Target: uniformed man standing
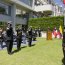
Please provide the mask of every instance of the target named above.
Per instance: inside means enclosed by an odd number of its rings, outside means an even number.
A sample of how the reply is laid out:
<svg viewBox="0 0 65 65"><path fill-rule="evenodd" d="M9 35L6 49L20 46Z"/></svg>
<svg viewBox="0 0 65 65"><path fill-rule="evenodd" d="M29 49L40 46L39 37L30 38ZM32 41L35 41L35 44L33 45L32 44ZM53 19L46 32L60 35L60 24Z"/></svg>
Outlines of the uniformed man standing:
<svg viewBox="0 0 65 65"><path fill-rule="evenodd" d="M35 27L35 34L37 38L38 35L38 31Z"/></svg>
<svg viewBox="0 0 65 65"><path fill-rule="evenodd" d="M36 33L34 29L33 32L33 41L36 41Z"/></svg>
<svg viewBox="0 0 65 65"><path fill-rule="evenodd" d="M28 32L28 36L29 42L28 40L29 44L28 42L29 47L31 47L32 39L32 28L30 28Z"/></svg>
<svg viewBox="0 0 65 65"><path fill-rule="evenodd" d="M65 63L65 28L64 26L63 37L63 44L62 45L63 49L64 61L64 65Z"/></svg>
<svg viewBox="0 0 65 65"><path fill-rule="evenodd" d="M40 38L41 36L41 29L39 27L38 32Z"/></svg>
<svg viewBox="0 0 65 65"><path fill-rule="evenodd" d="M3 48L3 36L2 32L3 32L1 28L0 29L0 43L2 50Z"/></svg>
<svg viewBox="0 0 65 65"><path fill-rule="evenodd" d="M18 50L22 49L19 47L21 47L22 37L22 31L18 29L17 32L17 50Z"/></svg>
<svg viewBox="0 0 65 65"><path fill-rule="evenodd" d="M11 22L10 23L9 21L8 26L6 30L7 41L6 45L7 43L7 50L8 54L11 54L12 53L13 41L13 30Z"/></svg>

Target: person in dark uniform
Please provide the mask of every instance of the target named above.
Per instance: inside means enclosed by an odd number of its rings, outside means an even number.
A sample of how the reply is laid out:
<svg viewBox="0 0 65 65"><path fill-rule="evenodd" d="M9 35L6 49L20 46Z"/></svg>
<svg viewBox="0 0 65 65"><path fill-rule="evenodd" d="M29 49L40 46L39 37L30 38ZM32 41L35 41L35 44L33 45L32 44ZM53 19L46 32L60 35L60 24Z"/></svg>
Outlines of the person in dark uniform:
<svg viewBox="0 0 65 65"><path fill-rule="evenodd" d="M62 46L64 58L63 57L64 62L63 60L64 65L65 65L65 28L64 26L63 37L63 41Z"/></svg>
<svg viewBox="0 0 65 65"><path fill-rule="evenodd" d="M2 32L3 32L1 28L0 29L0 43L2 50L3 48L3 36Z"/></svg>
<svg viewBox="0 0 65 65"><path fill-rule="evenodd" d="M35 28L34 32L35 31L36 38L38 36L38 32L37 34L38 30Z"/></svg>
<svg viewBox="0 0 65 65"><path fill-rule="evenodd" d="M41 36L41 29L39 27L38 32L40 38Z"/></svg>
<svg viewBox="0 0 65 65"><path fill-rule="evenodd" d="M32 35L33 33L33 41L36 41L36 33L34 29Z"/></svg>
<svg viewBox="0 0 65 65"><path fill-rule="evenodd" d="M18 50L22 49L19 47L21 47L22 35L22 31L18 29L17 32L17 50Z"/></svg>
<svg viewBox="0 0 65 65"><path fill-rule="evenodd" d="M29 47L31 47L32 39L32 29L31 26L28 32L28 38L29 42L28 40L29 44L28 42Z"/></svg>
<svg viewBox="0 0 65 65"><path fill-rule="evenodd" d="M6 43L7 47L7 51L9 55L10 54L12 53L13 41L13 30L11 22L10 23L9 21L8 26L6 30L7 40L7 45Z"/></svg>

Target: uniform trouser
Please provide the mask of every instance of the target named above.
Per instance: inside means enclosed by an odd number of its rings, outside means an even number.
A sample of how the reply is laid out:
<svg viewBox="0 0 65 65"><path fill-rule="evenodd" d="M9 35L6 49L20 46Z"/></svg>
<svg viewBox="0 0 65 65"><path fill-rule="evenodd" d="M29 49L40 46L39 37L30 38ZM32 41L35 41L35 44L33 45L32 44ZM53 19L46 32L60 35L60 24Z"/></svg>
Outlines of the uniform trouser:
<svg viewBox="0 0 65 65"><path fill-rule="evenodd" d="M4 39L0 38L0 44L2 50L3 48L3 40Z"/></svg>
<svg viewBox="0 0 65 65"><path fill-rule="evenodd" d="M7 52L10 53L11 53L13 45L13 41L12 40L8 40L7 43Z"/></svg>
<svg viewBox="0 0 65 65"><path fill-rule="evenodd" d="M41 33L39 33L39 37L41 37Z"/></svg>
<svg viewBox="0 0 65 65"><path fill-rule="evenodd" d="M32 40L32 38L29 38L29 44L27 45L31 46Z"/></svg>
<svg viewBox="0 0 65 65"><path fill-rule="evenodd" d="M17 49L19 50L21 46L21 39L17 39Z"/></svg>
<svg viewBox="0 0 65 65"><path fill-rule="evenodd" d="M33 39L33 41L36 41L36 36L34 36Z"/></svg>
<svg viewBox="0 0 65 65"><path fill-rule="evenodd" d="M1 48L3 49L3 43L4 42L0 41Z"/></svg>
<svg viewBox="0 0 65 65"><path fill-rule="evenodd" d="M63 46L63 50L64 60L65 58L65 50Z"/></svg>

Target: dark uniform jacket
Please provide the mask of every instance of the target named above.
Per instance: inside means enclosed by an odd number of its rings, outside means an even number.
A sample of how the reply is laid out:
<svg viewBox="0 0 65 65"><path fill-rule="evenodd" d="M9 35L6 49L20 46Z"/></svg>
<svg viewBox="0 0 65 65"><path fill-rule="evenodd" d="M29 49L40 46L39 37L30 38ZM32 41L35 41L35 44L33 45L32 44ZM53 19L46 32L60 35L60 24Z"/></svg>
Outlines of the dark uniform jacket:
<svg viewBox="0 0 65 65"><path fill-rule="evenodd" d="M63 33L63 42L62 46L65 47L65 33Z"/></svg>
<svg viewBox="0 0 65 65"><path fill-rule="evenodd" d="M32 36L32 29L28 31L28 38L32 38L33 34Z"/></svg>
<svg viewBox="0 0 65 65"><path fill-rule="evenodd" d="M7 27L6 33L7 37L7 40L13 40L13 31L12 27L8 28Z"/></svg>
<svg viewBox="0 0 65 65"><path fill-rule="evenodd" d="M17 39L21 39L22 37L22 31L20 30L16 30L17 32Z"/></svg>

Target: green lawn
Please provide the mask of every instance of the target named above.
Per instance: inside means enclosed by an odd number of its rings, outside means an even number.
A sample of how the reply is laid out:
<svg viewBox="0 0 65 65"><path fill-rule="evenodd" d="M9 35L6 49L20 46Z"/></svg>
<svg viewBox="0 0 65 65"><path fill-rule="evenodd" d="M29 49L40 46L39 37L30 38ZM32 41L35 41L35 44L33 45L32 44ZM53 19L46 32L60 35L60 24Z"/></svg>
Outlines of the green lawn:
<svg viewBox="0 0 65 65"><path fill-rule="evenodd" d="M21 48L21 51L18 52L13 54L14 55L8 55L6 50L1 50L0 53L0 65L62 65L62 60L63 56L62 49L62 40L58 39L54 39L49 41L45 40L47 39L41 38L36 39L39 41L35 42L36 45L31 47Z"/></svg>

